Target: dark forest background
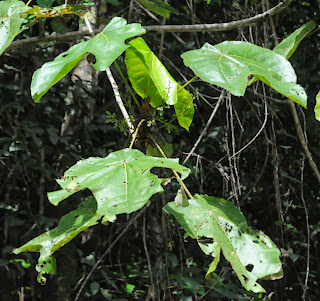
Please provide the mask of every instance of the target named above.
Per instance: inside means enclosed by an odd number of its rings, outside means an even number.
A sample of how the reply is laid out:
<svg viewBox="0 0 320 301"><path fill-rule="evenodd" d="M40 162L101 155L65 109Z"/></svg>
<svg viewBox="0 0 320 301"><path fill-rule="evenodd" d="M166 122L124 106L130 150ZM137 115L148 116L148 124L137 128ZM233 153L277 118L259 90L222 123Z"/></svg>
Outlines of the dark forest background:
<svg viewBox="0 0 320 301"><path fill-rule="evenodd" d="M294 120L289 106L280 95L259 83L248 88L244 97L228 97L224 100L201 143L186 164L193 172L186 181L190 191L231 199L240 206L250 225L265 232L281 248L284 273L283 279L274 281L261 281L268 293L259 295L249 293L244 290L228 263L223 258L216 271L216 278L210 282L203 278L211 260L205 257L194 240L184 238L184 234L174 219L162 212L163 205L174 199L179 184L172 184L165 192L154 197L149 208L129 229L93 273L78 300L153 300L151 292L155 292L154 300L316 300L320 297L319 280L320 203L319 184L308 163L298 138ZM57 259L57 274L49 278L45 286L38 285L34 268L38 253L14 255L10 251L54 226L62 215L74 209L80 201L90 194L85 191L56 207L48 203L46 193L58 189L55 179L62 176L64 171L82 158L101 156L128 146L130 140L106 73L93 74L91 85L80 76L66 77L35 105L30 94L30 83L33 72L45 62L53 59L78 41L67 40L39 45L28 44L19 49L5 52L0 58L0 211L0 300L74 300L87 274L135 214L118 216L117 221L107 226L99 225L85 231L55 254ZM319 1L294 1L278 14L254 26L224 32L178 33L147 33L144 38L173 76L182 84L193 77L192 71L184 66L180 54L188 50L199 48L206 42L213 45L228 40L243 40L271 49L280 41L309 20L319 23ZM168 1L178 12L166 20L151 11L152 16L135 1L96 0L96 27L107 23L115 15L143 25L217 23L248 18L277 5L279 1L184 0ZM306 89L308 96L308 109L296 108L315 163L320 163L320 125L314 116L315 97L319 90L319 31L303 40L290 60L296 71L299 83ZM196 113L189 133L175 122L169 123L174 113L170 108L158 119L154 131L173 146L173 156L182 162L200 135L217 101L221 89L196 80L188 88L195 96ZM79 30L79 18L75 16L65 16L39 22L21 35L18 39ZM237 157L235 166L228 158L233 146L238 150L251 140L263 125L265 98L268 106L268 119L260 135ZM131 116L137 116L138 112L132 105L130 96L116 68L111 67ZM27 270L16 258L24 259L32 264ZM118 62L125 73L123 57Z"/></svg>

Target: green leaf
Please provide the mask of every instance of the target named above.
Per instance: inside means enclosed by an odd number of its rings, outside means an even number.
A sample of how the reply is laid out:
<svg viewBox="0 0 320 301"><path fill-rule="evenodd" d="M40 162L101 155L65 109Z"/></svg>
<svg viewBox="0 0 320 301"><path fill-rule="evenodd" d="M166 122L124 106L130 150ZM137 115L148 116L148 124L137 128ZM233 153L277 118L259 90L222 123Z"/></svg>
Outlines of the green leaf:
<svg viewBox="0 0 320 301"><path fill-rule="evenodd" d="M166 142L165 143L161 142L158 142L159 145L163 151L165 153L166 157L170 158L171 157L173 153L173 149L171 144ZM147 144L147 152L148 156L159 157L163 157L157 147L151 144Z"/></svg>
<svg viewBox="0 0 320 301"><path fill-rule="evenodd" d="M12 259L14 260L10 260L10 262L16 262L20 263L23 268L28 269L31 265L32 264L28 262L23 259Z"/></svg>
<svg viewBox="0 0 320 301"><path fill-rule="evenodd" d="M260 231L255 231L248 227L246 220L242 213L231 203L223 199L207 196L196 195L194 199L189 200L190 205L187 207L177 207L174 202L170 202L164 207L164 211L174 215L179 223L192 238L197 239L199 245L205 254L209 254L215 258L208 271L213 272L219 260L218 256L219 250L217 243L222 251L225 258L231 263L232 267L242 284L246 289L257 293L266 291L256 281L261 278L272 275L282 276L281 263L279 258L280 252L270 238Z"/></svg>
<svg viewBox="0 0 320 301"><path fill-rule="evenodd" d="M127 293L131 294L134 290L135 289L135 285L131 284L126 284L126 289Z"/></svg>
<svg viewBox="0 0 320 301"><path fill-rule="evenodd" d="M320 91L319 91L316 97L316 104L314 109L315 115L316 120L320 121Z"/></svg>
<svg viewBox="0 0 320 301"><path fill-rule="evenodd" d="M163 1L159 0L138 0L141 4L150 10L165 18L170 18L170 12L172 12L176 14L178 14L178 11L172 7L167 3Z"/></svg>
<svg viewBox="0 0 320 301"><path fill-rule="evenodd" d="M106 158L90 158L80 161L76 164L66 171L62 179L56 180L63 189L48 194L49 200L52 204L57 205L63 200L69 196L88 187L96 198L92 197L81 203L78 208L62 217L57 227L42 234L13 251L16 254L27 251L34 252L40 252L37 268L39 282L45 285L46 279L43 274L55 274L55 262L52 254L71 240L82 231L96 224L100 221L105 224L108 221L113 222L118 214L126 213L130 213L143 207L152 195L158 192L162 192L161 180L155 175L150 172L151 168L156 167L160 167L173 169L181 174L182 179L186 178L191 170L179 164L177 159L164 159L147 156L138 150L124 149L119 151L111 153Z"/></svg>
<svg viewBox="0 0 320 301"><path fill-rule="evenodd" d="M91 294L94 296L95 295L98 293L100 287L99 283L95 282L92 282L90 285Z"/></svg>
<svg viewBox="0 0 320 301"><path fill-rule="evenodd" d="M194 113L193 98L191 94L185 89L180 89L181 87L169 73L162 63L150 49L146 43L142 38L138 38L128 43L132 46L126 50L126 56L125 61L129 78L136 93L144 99L150 98L150 105L157 108L161 106L165 103L170 105L174 105L177 118L180 125L187 130L188 130L192 122Z"/></svg>
<svg viewBox="0 0 320 301"><path fill-rule="evenodd" d="M105 299L110 300L112 300L112 295L108 289L106 289L100 288L101 293Z"/></svg>
<svg viewBox="0 0 320 301"><path fill-rule="evenodd" d="M73 194L86 188L90 189L97 200L98 206L97 213L113 220L115 215L126 213L130 213L142 208L153 194L163 191L160 178L149 172L152 167L160 167L173 169L180 173L183 179L187 177L190 171L178 163L178 159L166 159L147 156L138 150L128 149L125 149L111 153L106 158L90 158L80 161L65 172L63 177L57 181L62 188L62 190L48 193L49 200L52 204L57 205L63 200Z"/></svg>
<svg viewBox="0 0 320 301"><path fill-rule="evenodd" d="M118 0L104 0L104 1L113 5L117 6L121 4Z"/></svg>
<svg viewBox="0 0 320 301"><path fill-rule="evenodd" d="M289 59L293 54L302 40L304 38L314 29L316 25L314 21L310 21L302 26L287 37L276 46L273 50L277 54L281 55L287 59Z"/></svg>
<svg viewBox="0 0 320 301"><path fill-rule="evenodd" d="M51 7L55 0L37 0L37 4L42 8L49 8Z"/></svg>
<svg viewBox="0 0 320 301"><path fill-rule="evenodd" d="M0 4L0 56L9 45L10 45L14 38L18 35L24 30L27 29L22 25L27 21L19 15L28 8L22 1L11 0L13 1L1 1Z"/></svg>
<svg viewBox="0 0 320 301"><path fill-rule="evenodd" d="M80 204L78 208L62 217L57 227L42 234L28 242L19 248L12 250L16 254L27 251L32 252L40 252L40 255L36 269L39 273L38 278L38 282L45 284L46 279L42 274L55 274L56 270L55 266L56 266L55 260L52 254L57 250L73 239L77 234L91 226L96 224L101 216L96 214L97 206L95 198L91 198Z"/></svg>
<svg viewBox="0 0 320 301"><path fill-rule="evenodd" d="M73 69L86 53L91 53L95 55L96 61L97 62L91 65L97 70L102 71L106 70L118 56L120 56L129 46L124 43L125 40L134 36L145 33L145 31L140 24L135 23L127 25L127 21L122 18L114 17L101 33L87 41L82 42L73 46L65 52L62 53L51 62L46 63L33 74L31 86L31 93L35 102L37 102L47 93L49 89L59 81Z"/></svg>
<svg viewBox="0 0 320 301"><path fill-rule="evenodd" d="M296 83L297 78L294 70L289 61L270 50L246 42L232 41L228 41L213 46L207 43L200 49L186 52L181 55L184 60L185 65L191 68L197 76L203 80L226 89L236 96L243 96L245 92L248 82L248 77L252 75L288 98L305 107L307 106L307 96L303 88Z"/></svg>

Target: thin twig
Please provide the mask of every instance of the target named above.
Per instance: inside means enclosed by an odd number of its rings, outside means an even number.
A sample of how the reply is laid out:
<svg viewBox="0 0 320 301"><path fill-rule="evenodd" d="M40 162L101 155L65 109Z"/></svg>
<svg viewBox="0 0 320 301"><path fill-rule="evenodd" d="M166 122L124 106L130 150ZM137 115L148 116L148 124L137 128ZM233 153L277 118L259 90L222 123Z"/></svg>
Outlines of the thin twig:
<svg viewBox="0 0 320 301"><path fill-rule="evenodd" d="M306 156L310 166L314 173L319 184L320 184L320 174L316 164L313 159L308 147L307 142L304 136L300 122L298 116L295 106L294 102L290 100L289 100L288 104L290 105L291 110L295 124L297 133L302 147Z"/></svg>
<svg viewBox="0 0 320 301"><path fill-rule="evenodd" d="M304 175L305 159L305 155L303 155L302 163L301 168L301 178L300 176L301 182L301 198L305 212L305 216L307 231L307 257L306 270L305 283L304 281L302 300L305 301L308 288L308 282L310 270L310 235L309 216L308 211L304 197L304 191L303 187Z"/></svg>
<svg viewBox="0 0 320 301"><path fill-rule="evenodd" d="M186 165L185 164L193 153L199 144L207 130L213 119L218 109L225 94L225 90L223 89L221 93L214 109L209 118L205 127L200 135L189 153L183 162L182 165Z"/></svg>
<svg viewBox="0 0 320 301"><path fill-rule="evenodd" d="M191 200L192 198L193 200L193 196L192 195L186 186L178 173L173 168L172 170L179 183ZM161 154L164 158L168 158L167 157L164 152L160 146L153 137L154 136L150 135L149 136L158 149Z"/></svg>
<svg viewBox="0 0 320 301"><path fill-rule="evenodd" d="M146 256L148 268L150 280L151 288L150 296L153 301L155 298L155 288L153 278L153 276L151 264L149 253L147 248L146 237L146 214L144 214L143 219L143 227L142 232L143 244Z"/></svg>
<svg viewBox="0 0 320 301"><path fill-rule="evenodd" d="M292 0L281 1L278 5L265 12L252 17L236 21L229 22L225 23L201 24L189 25L160 25L144 26L142 27L148 31L163 32L216 32L227 31L244 27L248 26L252 26L264 20L264 19L279 13L279 12L290 4ZM91 35L89 31L75 31L67 34L61 35L53 35L42 37L36 37L15 41L11 43L7 50L19 49L24 45L30 43L36 44L41 43L41 44L46 43L53 41L64 41L82 38ZM98 33L102 31L98 29L93 32Z"/></svg>
<svg viewBox="0 0 320 301"><path fill-rule="evenodd" d="M282 210L282 205L280 189L279 168L279 157L277 149L277 145L275 129L274 124L274 113L272 113L271 133L272 149L272 164L274 168L273 169L273 181L275 193L275 203L278 216L278 220L277 227L279 231L280 241L281 247L284 248L284 237L283 222L284 220Z"/></svg>
<svg viewBox="0 0 320 301"><path fill-rule="evenodd" d="M117 103L126 122L128 126L130 134L133 134L134 132L134 127L131 121L128 113L124 105L120 95L118 86L112 75L110 68L107 68L106 71L105 71L112 87L115 97Z"/></svg>
<svg viewBox="0 0 320 301"><path fill-rule="evenodd" d="M138 133L140 127L145 120L146 119L141 119L132 137L132 140L129 147L131 150L132 148Z"/></svg>
<svg viewBox="0 0 320 301"><path fill-rule="evenodd" d="M252 143L255 141L255 140L260 134L264 128L266 124L267 120L268 112L267 107L267 103L265 100L265 118L263 123L261 127L254 137L244 146L234 154L230 157L232 158L234 157L240 153L245 149Z"/></svg>
<svg viewBox="0 0 320 301"><path fill-rule="evenodd" d="M132 90L128 82L122 72L116 60L115 59L114 63L121 77L125 83L125 84L129 91L137 106L140 107L140 104Z"/></svg>
<svg viewBox="0 0 320 301"><path fill-rule="evenodd" d="M114 78L110 69L111 68L107 68L105 72L106 72L108 78L114 93L116 101L127 124L129 129L129 133L132 134L134 133L134 127L131 121L128 113L124 105L120 95L118 86ZM94 35L94 32L88 19L85 16L85 22L88 28L91 35Z"/></svg>

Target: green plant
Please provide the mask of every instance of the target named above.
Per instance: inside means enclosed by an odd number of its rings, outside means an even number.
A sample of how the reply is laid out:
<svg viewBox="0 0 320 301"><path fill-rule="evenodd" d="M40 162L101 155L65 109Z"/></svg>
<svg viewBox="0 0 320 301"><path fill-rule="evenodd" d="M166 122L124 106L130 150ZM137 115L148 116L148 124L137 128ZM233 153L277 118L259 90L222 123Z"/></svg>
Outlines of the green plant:
<svg viewBox="0 0 320 301"><path fill-rule="evenodd" d="M139 151L128 148L110 153L106 158L91 158L80 161L68 170L58 182L62 189L48 194L49 200L55 206L76 192L88 188L95 196L80 204L79 208L62 217L58 226L13 251L17 254L27 251L41 252L37 267L39 282L45 283L46 279L44 274L55 274L55 261L53 253L72 239L80 232L100 222L105 223L114 222L119 214L135 212L145 206L153 195L163 190L160 178L150 173L151 168L158 167L171 169L182 188L182 202L171 202L163 209L174 216L189 236L195 239L204 253L214 258L207 273L208 279L214 271L219 261L221 251L231 264L242 284L246 289L255 292L265 292L256 280L263 278L275 279L282 276L280 252L270 239L261 232L256 232L249 228L242 213L229 201L205 195L192 196L183 182L190 171L178 163L178 159L168 159L149 131L144 129L145 143L157 148L164 158L149 157ZM123 18L113 18L103 31L87 41L82 42L62 53L51 62L46 63L34 73L31 88L32 97L37 102L60 80L69 73L88 52L94 54L96 61L92 66L99 71L104 71L125 51L127 72L133 89L144 100L135 102L142 114L141 123L153 120L153 110L168 105L173 105L178 123L188 131L194 117L193 96L172 77L161 62L150 49L141 37L124 44L126 39L145 33L140 24L127 24ZM185 63L203 80L221 87L237 96L244 95L247 86L256 80L261 80L275 90L306 108L306 94L303 88L296 83L297 79L293 68L287 59L297 47L303 37L308 35L315 25L310 23L291 35L273 51L245 42L225 42L215 45L205 44L201 49L189 51L181 55ZM12 1L1 6L2 23L1 28L6 34L1 46L2 51L9 46L13 39L23 29L21 25L28 22L28 18L36 17L33 11L29 11L20 1ZM131 146L140 130L138 125ZM248 252L253 252L249 261L247 256Z"/></svg>

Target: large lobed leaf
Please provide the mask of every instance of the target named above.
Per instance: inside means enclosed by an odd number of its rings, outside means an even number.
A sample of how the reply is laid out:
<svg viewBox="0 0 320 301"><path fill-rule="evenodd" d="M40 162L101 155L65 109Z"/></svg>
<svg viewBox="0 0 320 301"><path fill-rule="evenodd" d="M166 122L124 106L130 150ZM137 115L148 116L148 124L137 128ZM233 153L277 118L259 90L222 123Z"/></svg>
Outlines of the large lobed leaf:
<svg viewBox="0 0 320 301"><path fill-rule="evenodd" d="M231 41L227 41L213 46L207 43L200 49L186 52L181 55L184 60L185 65L191 68L197 76L203 80L229 90L233 94L237 96L243 96L245 92L248 82L248 77L252 75L288 98L305 107L307 106L307 96L304 90L300 85L296 84L297 78L294 70L290 63L282 56L272 51L247 42Z"/></svg>
<svg viewBox="0 0 320 301"><path fill-rule="evenodd" d="M104 158L90 158L80 161L65 172L63 177L57 181L63 190L48 193L49 200L52 204L57 205L63 200L73 194L86 188L90 189L97 200L98 206L97 213L113 219L116 215L124 213L130 213L142 208L153 194L164 191L161 185L161 180L154 174L150 172L151 168L158 167L173 169L180 173L184 179L190 173L189 169L182 166L178 163L178 159L166 159L147 156L138 150L125 149L112 153Z"/></svg>
<svg viewBox="0 0 320 301"><path fill-rule="evenodd" d="M170 74L165 67L157 57L150 49L146 43L142 38L137 38L130 42L131 47L126 50L126 56L125 61L129 78L135 91L144 99L150 98L150 104L154 107L159 107L165 104L174 105L177 118L180 125L188 130L192 121L194 113L193 98L191 94L185 89L180 89L181 87Z"/></svg>
<svg viewBox="0 0 320 301"><path fill-rule="evenodd" d="M19 34L25 29L23 25L26 20L20 16L22 12L29 8L23 3L25 2L14 0L9 1L1 1L0 4L0 56L4 51L11 43L15 37Z"/></svg>
<svg viewBox="0 0 320 301"><path fill-rule="evenodd" d="M151 168L158 167L173 169L180 173L183 179L187 177L190 170L179 164L177 159L164 159L147 156L137 150L125 149L111 153L106 158L90 158L80 161L65 172L63 177L57 181L63 189L48 194L49 199L52 204L57 205L64 199L81 190L87 188L91 190L95 198L92 198L80 204L79 208L69 213L62 217L57 227L33 239L22 246L14 250L15 255L25 251L36 252L41 252L36 269L39 273L38 278L39 282L45 283L45 279L44 274L55 274L55 261L52 254L71 240L82 231L96 224L102 219L102 222L115 221L117 214L130 213L143 207L154 193L163 191L161 184L162 180L150 172Z"/></svg>
<svg viewBox="0 0 320 301"><path fill-rule="evenodd" d="M164 211L173 215L186 232L193 238L197 240L200 247L206 254L215 257L207 274L214 271L219 261L220 247L224 256L231 264L243 286L247 289L256 293L265 291L261 285L257 283L258 279L269 277L273 279L282 277L282 272L281 263L279 258L280 252L270 238L260 231L255 231L248 227L246 220L242 213L231 203L223 199L207 196L196 195L194 199L189 200L189 206L185 207L177 206L175 202L170 202L164 207Z"/></svg>
<svg viewBox="0 0 320 301"><path fill-rule="evenodd" d="M97 70L102 71L107 69L117 57L121 55L129 46L124 43L125 40L134 36L145 33L145 31L140 24L134 23L128 25L126 20L118 17L114 17L105 28L103 31L87 41L82 42L73 46L65 52L56 57L53 61L45 63L41 68L36 71L33 75L31 86L31 93L35 102L37 102L47 93L49 89L59 81L73 69L86 53L91 53L95 55L96 61L92 66Z"/></svg>

